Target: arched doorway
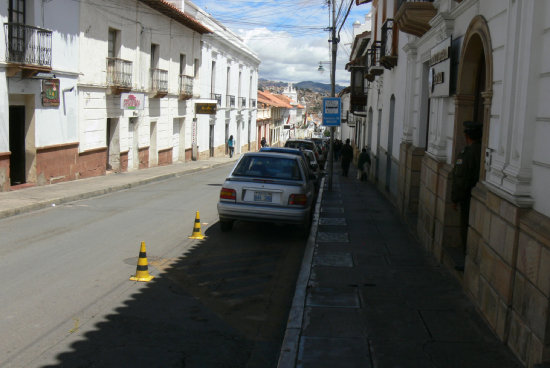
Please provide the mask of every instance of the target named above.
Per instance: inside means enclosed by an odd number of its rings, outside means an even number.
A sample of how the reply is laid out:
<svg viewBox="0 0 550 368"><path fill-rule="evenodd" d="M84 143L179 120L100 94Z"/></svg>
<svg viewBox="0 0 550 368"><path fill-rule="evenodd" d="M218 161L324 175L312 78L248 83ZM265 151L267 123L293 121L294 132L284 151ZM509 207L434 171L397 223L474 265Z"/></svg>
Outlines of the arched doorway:
<svg viewBox="0 0 550 368"><path fill-rule="evenodd" d="M485 164L483 158L487 147L490 119L490 114L492 94L492 87L493 65L491 40L487 23L484 17L476 16L472 20L464 37L459 63L455 104L454 139L452 162L456 162L457 156L464 148L467 143L464 133L464 121L475 121L482 124L481 153L479 180L483 181L485 177ZM464 257L466 253L468 227L469 229L470 197L459 203L460 211L460 242Z"/></svg>
<svg viewBox="0 0 550 368"><path fill-rule="evenodd" d="M477 121L483 125L482 149L482 157L487 147L489 129L492 92L493 65L491 40L488 26L484 17L476 16L471 22L465 35L460 58L457 83L457 92L455 98L454 147L452 159L454 163L457 154L464 148L465 142L463 131L463 122L470 120ZM484 160L481 160L480 171L480 181L485 178Z"/></svg>

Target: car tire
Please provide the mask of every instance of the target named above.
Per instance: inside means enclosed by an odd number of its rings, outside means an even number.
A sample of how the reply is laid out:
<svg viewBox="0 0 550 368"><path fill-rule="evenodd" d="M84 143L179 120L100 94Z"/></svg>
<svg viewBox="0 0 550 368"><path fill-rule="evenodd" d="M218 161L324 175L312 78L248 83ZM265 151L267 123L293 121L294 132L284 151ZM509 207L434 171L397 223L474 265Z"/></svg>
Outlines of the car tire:
<svg viewBox="0 0 550 368"><path fill-rule="evenodd" d="M222 232L227 232L231 231L233 225L233 221L220 221L220 227Z"/></svg>

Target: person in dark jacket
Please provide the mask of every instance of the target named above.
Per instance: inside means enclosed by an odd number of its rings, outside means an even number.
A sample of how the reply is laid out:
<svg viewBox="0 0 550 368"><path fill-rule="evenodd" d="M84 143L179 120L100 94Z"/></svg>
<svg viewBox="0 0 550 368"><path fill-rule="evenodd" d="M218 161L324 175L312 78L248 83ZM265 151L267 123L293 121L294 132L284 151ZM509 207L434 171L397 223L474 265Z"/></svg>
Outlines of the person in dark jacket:
<svg viewBox="0 0 550 368"><path fill-rule="evenodd" d="M346 143L342 146L341 151L341 158L342 162L341 163L343 175L347 177L348 175L349 168L350 164L353 159L353 149L350 144L350 139L346 139Z"/></svg>
<svg viewBox="0 0 550 368"><path fill-rule="evenodd" d="M366 148L363 148L361 153L359 154L357 166L359 174L358 177L361 181L367 181L371 163L370 155L368 153Z"/></svg>
<svg viewBox="0 0 550 368"><path fill-rule="evenodd" d="M480 172L481 152L482 124L471 121L464 121L464 132L467 145L457 157L452 173L453 177L451 197L455 209L460 209L460 229L462 246L464 251L466 250L467 237L471 191L478 181Z"/></svg>

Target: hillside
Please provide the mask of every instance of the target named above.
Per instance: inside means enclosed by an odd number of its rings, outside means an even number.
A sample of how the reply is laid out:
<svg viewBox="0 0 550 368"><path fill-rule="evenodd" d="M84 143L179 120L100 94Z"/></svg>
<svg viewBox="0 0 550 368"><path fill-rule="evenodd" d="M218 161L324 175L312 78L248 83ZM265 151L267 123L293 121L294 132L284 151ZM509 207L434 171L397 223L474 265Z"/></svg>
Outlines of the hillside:
<svg viewBox="0 0 550 368"><path fill-rule="evenodd" d="M321 110L323 97L329 97L331 93L331 86L332 85L309 81L298 82L293 84L297 91L299 100L298 102L306 105L308 113L319 113ZM258 82L258 90L266 90L272 93L278 94L282 94L284 90L288 85L288 82L272 81L260 78ZM335 93L338 94L344 87L337 85L335 87Z"/></svg>

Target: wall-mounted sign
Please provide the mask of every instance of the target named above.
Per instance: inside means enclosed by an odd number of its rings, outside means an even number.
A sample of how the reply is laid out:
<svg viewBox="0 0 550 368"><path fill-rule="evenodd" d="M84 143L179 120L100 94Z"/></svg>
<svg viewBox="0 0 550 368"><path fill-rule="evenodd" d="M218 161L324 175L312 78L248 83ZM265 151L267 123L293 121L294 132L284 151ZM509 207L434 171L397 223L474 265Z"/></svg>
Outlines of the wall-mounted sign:
<svg viewBox="0 0 550 368"><path fill-rule="evenodd" d="M448 97L450 90L450 69L451 63L450 56L451 38L449 37L434 47L431 51L431 56L429 61L430 69L428 77L429 81L429 87L430 97Z"/></svg>
<svg viewBox="0 0 550 368"><path fill-rule="evenodd" d="M195 113L198 114L210 114L208 115L216 114L217 108L217 103L215 102L212 103L208 102L203 102L199 103L195 103Z"/></svg>
<svg viewBox="0 0 550 368"><path fill-rule="evenodd" d="M323 98L322 123L325 126L340 126L341 118L341 98Z"/></svg>
<svg viewBox="0 0 550 368"><path fill-rule="evenodd" d="M121 93L121 109L126 110L143 110L145 103L145 94L141 93Z"/></svg>
<svg viewBox="0 0 550 368"><path fill-rule="evenodd" d="M59 91L60 83L59 79L46 79L42 81L42 105L46 107L49 106L59 106L60 102L60 96Z"/></svg>

